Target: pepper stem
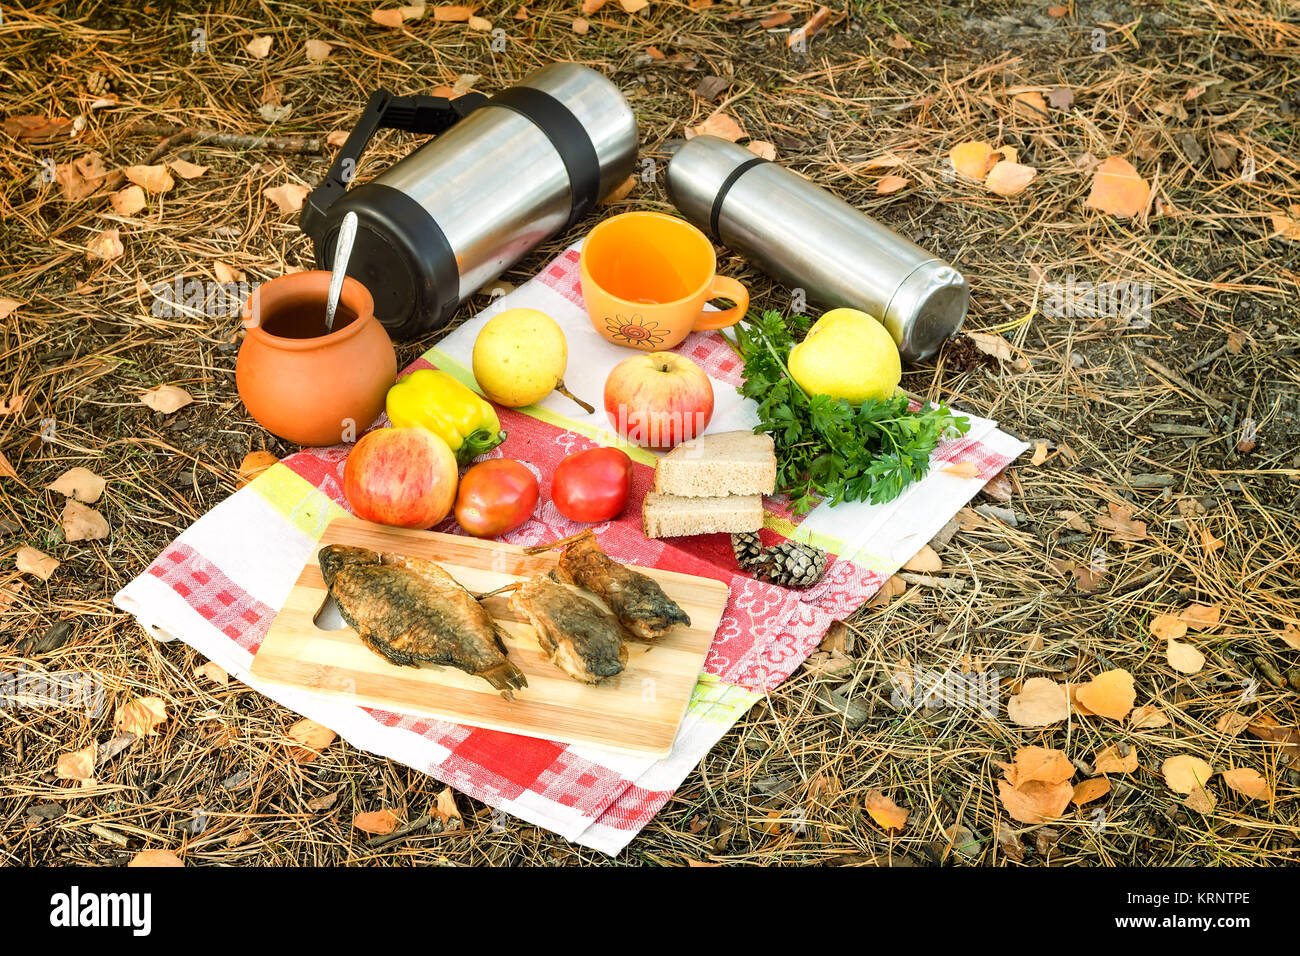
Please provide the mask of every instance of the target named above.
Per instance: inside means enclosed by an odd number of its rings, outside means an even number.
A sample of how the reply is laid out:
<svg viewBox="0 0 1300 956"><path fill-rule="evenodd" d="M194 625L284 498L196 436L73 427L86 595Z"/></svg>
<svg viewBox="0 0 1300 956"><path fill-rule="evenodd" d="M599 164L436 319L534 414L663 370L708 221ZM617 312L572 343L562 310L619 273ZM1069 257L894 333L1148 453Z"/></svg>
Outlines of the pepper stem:
<svg viewBox="0 0 1300 956"><path fill-rule="evenodd" d="M462 466L467 464L474 458L496 447L505 441L507 434L503 429L495 433L483 428L475 431L464 438L461 445L456 454L458 464Z"/></svg>

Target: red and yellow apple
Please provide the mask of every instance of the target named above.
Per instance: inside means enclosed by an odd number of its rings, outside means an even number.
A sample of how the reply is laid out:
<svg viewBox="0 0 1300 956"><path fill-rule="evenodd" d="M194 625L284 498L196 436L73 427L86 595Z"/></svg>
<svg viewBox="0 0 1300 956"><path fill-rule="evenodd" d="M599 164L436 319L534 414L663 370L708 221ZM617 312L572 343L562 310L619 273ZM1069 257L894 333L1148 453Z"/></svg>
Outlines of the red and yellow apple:
<svg viewBox="0 0 1300 956"><path fill-rule="evenodd" d="M363 436L352 449L345 462L343 478L344 494L357 517L397 527L426 529L448 516L455 500L458 478L455 455L443 439L422 427L376 429Z"/></svg>
<svg viewBox="0 0 1300 956"><path fill-rule="evenodd" d="M695 361L673 352L656 352L632 356L619 363L610 373L604 386L604 406L615 429L633 443L652 448L668 448L702 434L709 424L714 408L714 395L710 379Z"/></svg>

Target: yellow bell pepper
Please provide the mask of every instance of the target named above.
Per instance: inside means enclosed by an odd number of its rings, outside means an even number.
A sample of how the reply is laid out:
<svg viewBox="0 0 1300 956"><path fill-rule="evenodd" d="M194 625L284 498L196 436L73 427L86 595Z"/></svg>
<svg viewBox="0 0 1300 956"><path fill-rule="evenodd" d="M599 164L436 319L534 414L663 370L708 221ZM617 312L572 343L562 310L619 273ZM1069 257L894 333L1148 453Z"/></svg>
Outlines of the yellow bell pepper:
<svg viewBox="0 0 1300 956"><path fill-rule="evenodd" d="M498 416L491 404L451 376L441 370L421 369L403 377L389 389L386 398L386 412L394 427L422 427L441 437L455 453L458 464L462 465L503 442L507 433L501 429Z"/></svg>

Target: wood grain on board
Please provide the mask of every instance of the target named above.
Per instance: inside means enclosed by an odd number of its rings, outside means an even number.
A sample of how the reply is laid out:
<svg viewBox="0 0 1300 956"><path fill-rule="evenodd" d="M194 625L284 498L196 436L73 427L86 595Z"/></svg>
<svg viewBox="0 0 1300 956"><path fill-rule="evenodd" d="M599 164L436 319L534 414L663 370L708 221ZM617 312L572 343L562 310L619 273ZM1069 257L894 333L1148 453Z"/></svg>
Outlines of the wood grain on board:
<svg viewBox="0 0 1300 956"><path fill-rule="evenodd" d="M691 627L678 627L654 643L628 640L629 657L625 671L595 687L569 678L542 656L533 628L507 608L508 594L486 598L484 605L503 628L509 657L524 672L529 685L507 702L487 682L453 668L428 665L413 667L394 666L364 646L352 628L325 632L313 623L327 593L314 552L253 660L252 675L256 679L341 702L648 756L668 755L728 598L728 586L716 580L642 567L691 618ZM318 545L342 544L433 559L473 593L484 593L552 569L558 560L558 551L529 556L516 546L468 537L387 527L348 517L331 523Z"/></svg>

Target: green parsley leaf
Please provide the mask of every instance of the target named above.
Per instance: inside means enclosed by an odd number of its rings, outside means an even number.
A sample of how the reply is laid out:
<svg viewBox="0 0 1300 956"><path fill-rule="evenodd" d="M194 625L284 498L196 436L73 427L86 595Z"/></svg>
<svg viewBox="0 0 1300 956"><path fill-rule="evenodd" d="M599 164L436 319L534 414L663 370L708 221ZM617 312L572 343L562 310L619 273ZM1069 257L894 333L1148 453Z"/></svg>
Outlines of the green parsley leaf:
<svg viewBox="0 0 1300 956"><path fill-rule="evenodd" d="M789 496L795 513L806 513L819 502L864 501L879 503L892 500L928 472L930 455L941 440L968 433L970 421L938 403L912 412L906 395L867 401L858 406L824 395L808 395L789 375L787 363L790 350L811 326L810 318L800 315L787 317L770 310L736 325L734 347L745 363L744 380L739 392L757 403L760 422L755 431L772 434L777 449L777 491Z"/></svg>

